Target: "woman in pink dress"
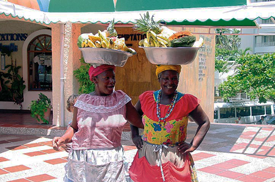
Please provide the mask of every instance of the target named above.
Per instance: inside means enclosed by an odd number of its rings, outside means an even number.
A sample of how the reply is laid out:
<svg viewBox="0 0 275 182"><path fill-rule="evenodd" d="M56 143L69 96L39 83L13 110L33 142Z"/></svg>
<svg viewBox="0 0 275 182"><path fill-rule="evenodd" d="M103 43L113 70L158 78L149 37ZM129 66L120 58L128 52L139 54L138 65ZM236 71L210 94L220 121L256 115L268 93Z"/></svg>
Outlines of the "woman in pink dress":
<svg viewBox="0 0 275 182"><path fill-rule="evenodd" d="M133 140L139 150L138 151L130 168L129 172L131 179L135 182L159 182L163 181L172 182L197 182L197 177L196 172L191 154L190 153L197 149L207 132L210 126L209 120L199 103L199 100L194 96L190 94L185 94L181 93L176 90L178 85L179 75L181 71L181 66L175 65L159 65L156 70L156 74L159 80L161 89L156 91L149 91L145 92L139 96L139 100L136 105L136 108L142 117L144 128L142 139L140 137L136 127L131 126ZM186 143L188 119L190 115L198 126L197 131L191 143Z"/></svg>
<svg viewBox="0 0 275 182"><path fill-rule="evenodd" d="M70 127L62 137L53 139L53 148L57 150L64 143L72 142L72 150L69 155L67 163L65 167L66 171L64 181L84 182L108 182L121 182L126 181L125 174L123 148L121 144L121 136L123 128L127 120L132 124L140 128L144 128L139 115L132 104L129 96L122 91L114 91L115 82L114 66L110 65L102 65L95 68L91 65L89 72L90 79L95 85L95 91L89 94L83 94L78 97L73 114L73 121Z"/></svg>

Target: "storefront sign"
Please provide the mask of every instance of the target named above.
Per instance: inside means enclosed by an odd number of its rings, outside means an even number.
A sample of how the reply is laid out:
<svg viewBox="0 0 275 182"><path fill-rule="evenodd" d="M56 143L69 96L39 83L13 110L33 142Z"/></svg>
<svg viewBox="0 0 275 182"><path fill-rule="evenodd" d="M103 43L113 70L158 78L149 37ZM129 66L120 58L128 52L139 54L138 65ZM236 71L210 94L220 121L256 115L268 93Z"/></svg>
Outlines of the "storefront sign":
<svg viewBox="0 0 275 182"><path fill-rule="evenodd" d="M139 41L146 38L146 34L118 34L119 39L120 38L124 37L125 39L125 41Z"/></svg>
<svg viewBox="0 0 275 182"><path fill-rule="evenodd" d="M7 33L5 34L0 34L0 41L25 41L28 36L28 34L26 33Z"/></svg>
<svg viewBox="0 0 275 182"><path fill-rule="evenodd" d="M18 50L18 46L13 43L11 43L8 45L2 45L0 42L0 53L1 51L4 55L6 53L1 50L4 49L14 52L17 52Z"/></svg>
<svg viewBox="0 0 275 182"><path fill-rule="evenodd" d="M212 39L206 36L202 35L201 37L203 38L205 43L204 42L204 46L199 50L199 81L203 81L203 80L206 75L204 72L204 69L205 71L207 67L206 66L206 59L210 59L209 58L212 53L212 49L211 45Z"/></svg>

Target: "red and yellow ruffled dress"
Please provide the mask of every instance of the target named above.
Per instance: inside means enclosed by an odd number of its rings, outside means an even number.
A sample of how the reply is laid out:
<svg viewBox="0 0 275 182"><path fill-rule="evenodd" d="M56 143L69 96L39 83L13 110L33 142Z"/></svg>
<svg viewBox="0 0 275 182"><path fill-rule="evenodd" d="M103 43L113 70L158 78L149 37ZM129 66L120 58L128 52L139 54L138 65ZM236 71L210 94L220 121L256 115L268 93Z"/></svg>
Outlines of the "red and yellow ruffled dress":
<svg viewBox="0 0 275 182"><path fill-rule="evenodd" d="M157 114L157 98L160 90L158 91L148 91L142 94L139 98L143 114L144 132L142 138L144 140L142 149L139 149L130 168L129 173L132 180L136 182L157 182L161 181L176 182L182 182L197 181L197 177L196 172L191 154L181 154L178 149L178 144L185 141L187 136L188 114L192 111L199 105L199 101L195 96L188 94L183 94L178 92L175 105L170 115L166 120L165 125L163 121L160 124ZM164 105L160 104L161 117L164 118L169 108L169 105Z"/></svg>

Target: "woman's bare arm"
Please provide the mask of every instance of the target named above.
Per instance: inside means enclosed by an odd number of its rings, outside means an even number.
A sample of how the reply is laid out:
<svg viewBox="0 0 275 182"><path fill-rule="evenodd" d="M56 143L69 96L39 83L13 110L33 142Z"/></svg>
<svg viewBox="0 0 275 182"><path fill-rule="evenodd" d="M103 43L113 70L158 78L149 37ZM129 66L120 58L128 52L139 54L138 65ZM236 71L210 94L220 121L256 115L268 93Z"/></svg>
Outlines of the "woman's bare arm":
<svg viewBox="0 0 275 182"><path fill-rule="evenodd" d="M184 153L188 152L192 152L197 149L203 140L210 127L210 122L208 117L199 104L193 111L189 114L192 118L198 125L198 127L195 135L189 146L185 143L179 147L179 150Z"/></svg>
<svg viewBox="0 0 275 182"><path fill-rule="evenodd" d="M126 106L127 111L126 112L126 118L130 123L131 124L139 128L144 128L141 118L141 116L132 104L131 101L127 103Z"/></svg>
<svg viewBox="0 0 275 182"><path fill-rule="evenodd" d="M76 108L74 108L73 115L73 120L71 124L71 127L68 127L65 133L62 137L55 137L52 141L52 145L55 150L60 150L60 146L65 143L70 143L72 140L72 138L74 134L77 130L78 129L77 126L77 115L78 109Z"/></svg>

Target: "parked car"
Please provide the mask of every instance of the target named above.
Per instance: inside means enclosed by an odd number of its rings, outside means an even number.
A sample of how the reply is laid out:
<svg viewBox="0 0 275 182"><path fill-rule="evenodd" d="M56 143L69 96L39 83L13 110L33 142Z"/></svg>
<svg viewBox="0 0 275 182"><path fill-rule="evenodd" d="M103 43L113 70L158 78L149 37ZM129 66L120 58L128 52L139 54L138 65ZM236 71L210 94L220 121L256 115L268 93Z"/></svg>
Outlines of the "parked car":
<svg viewBox="0 0 275 182"><path fill-rule="evenodd" d="M267 124L270 125L275 125L275 115L267 115L265 119Z"/></svg>

